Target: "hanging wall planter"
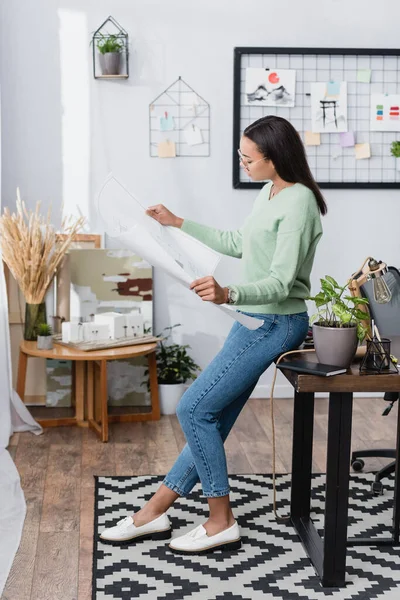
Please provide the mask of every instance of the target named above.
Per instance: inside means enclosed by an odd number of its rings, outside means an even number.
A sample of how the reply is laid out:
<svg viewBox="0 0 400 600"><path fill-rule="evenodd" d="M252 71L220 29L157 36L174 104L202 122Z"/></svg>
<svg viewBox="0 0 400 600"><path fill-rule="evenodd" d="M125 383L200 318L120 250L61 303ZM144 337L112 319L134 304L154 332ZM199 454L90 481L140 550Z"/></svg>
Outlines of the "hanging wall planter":
<svg viewBox="0 0 400 600"><path fill-rule="evenodd" d="M129 78L128 34L111 15L95 32L92 39L93 59L93 73L95 79L125 78Z"/></svg>

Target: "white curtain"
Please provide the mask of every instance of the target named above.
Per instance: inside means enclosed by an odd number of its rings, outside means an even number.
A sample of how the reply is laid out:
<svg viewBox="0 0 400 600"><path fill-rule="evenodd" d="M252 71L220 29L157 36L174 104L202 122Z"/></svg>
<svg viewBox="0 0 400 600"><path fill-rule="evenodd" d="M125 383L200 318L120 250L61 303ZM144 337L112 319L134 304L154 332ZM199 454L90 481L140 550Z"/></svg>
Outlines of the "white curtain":
<svg viewBox="0 0 400 600"><path fill-rule="evenodd" d="M20 478L15 465L7 449L11 433L21 431L31 431L36 434L43 433L40 425L36 423L23 403L12 387L12 381L11 360L7 297L2 257L0 252L0 391L0 532L0 596L1 596L16 553L19 547L26 511L26 505L24 495L20 483ZM0 145L0 191L1 189L1 143ZM0 142L1 140L1 100L0 102ZM1 210L1 195L0 197L0 212Z"/></svg>

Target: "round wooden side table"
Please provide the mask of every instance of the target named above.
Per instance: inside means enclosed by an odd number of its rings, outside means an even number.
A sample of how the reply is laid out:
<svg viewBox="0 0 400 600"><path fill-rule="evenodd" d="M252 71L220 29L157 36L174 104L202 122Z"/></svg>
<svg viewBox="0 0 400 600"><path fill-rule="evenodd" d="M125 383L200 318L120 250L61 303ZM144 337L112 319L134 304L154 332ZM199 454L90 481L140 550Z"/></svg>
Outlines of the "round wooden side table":
<svg viewBox="0 0 400 600"><path fill-rule="evenodd" d="M17 392L24 401L26 380L27 362L29 357L35 357L74 361L75 367L74 387L75 395L75 416L50 419L38 419L39 424L45 427L67 425L89 426L97 432L103 442L108 442L108 422L156 420L160 420L160 412L157 377L156 353L157 343L151 343L93 351L83 351L54 343L54 349L48 350L38 350L36 342L23 340L20 344L17 383ZM121 359L135 358L147 355L150 384L151 411L131 414L108 415L107 372L107 361ZM99 393L95 395L95 385L96 375L100 382ZM87 420L85 420L85 402L87 407Z"/></svg>

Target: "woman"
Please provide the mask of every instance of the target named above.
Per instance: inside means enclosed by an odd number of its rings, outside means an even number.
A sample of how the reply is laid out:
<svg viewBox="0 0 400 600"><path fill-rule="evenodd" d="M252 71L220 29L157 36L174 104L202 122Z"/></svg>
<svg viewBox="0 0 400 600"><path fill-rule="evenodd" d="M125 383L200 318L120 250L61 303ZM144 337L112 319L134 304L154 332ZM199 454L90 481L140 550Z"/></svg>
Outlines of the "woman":
<svg viewBox="0 0 400 600"><path fill-rule="evenodd" d="M264 324L254 332L235 322L222 349L181 398L176 413L186 438L187 443L158 490L142 509L101 533L102 542L125 543L146 537L154 539L169 539L172 527L166 513L178 497L188 495L197 482L201 481L203 494L208 500L210 515L208 520L186 534L171 540L169 547L176 553L197 554L218 549L232 550L241 547L240 530L230 505L228 478L224 442L261 375L281 353L298 347L306 336L309 323L305 299L310 293L310 275L316 248L322 234L320 215L327 212L325 201L310 171L301 139L294 127L285 119L272 115L258 120L246 128L240 142L239 156L244 169L254 181L270 180L259 193L251 213L239 231L221 231L177 217L161 204L150 207L146 212L161 224L177 227L221 253L242 259L244 284L222 287L211 275L192 282L191 287L203 301L219 304L232 303L245 314L261 318Z"/></svg>

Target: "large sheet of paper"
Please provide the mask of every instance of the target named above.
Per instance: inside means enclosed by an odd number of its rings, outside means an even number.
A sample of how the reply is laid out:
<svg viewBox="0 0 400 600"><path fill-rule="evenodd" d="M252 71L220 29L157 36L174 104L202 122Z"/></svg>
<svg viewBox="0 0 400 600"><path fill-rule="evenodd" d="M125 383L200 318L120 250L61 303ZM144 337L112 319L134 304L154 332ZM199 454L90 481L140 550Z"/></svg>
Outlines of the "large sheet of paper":
<svg viewBox="0 0 400 600"><path fill-rule="evenodd" d="M162 225L145 213L146 208L111 174L105 182L98 196L97 203L97 211L104 225L106 232L119 246L132 250L152 265L162 269L184 286L188 288L193 280L209 275L213 275L221 259L221 255L197 240L176 228ZM248 328L253 330L257 329L263 324L263 320L247 316L238 312L226 304L218 305L210 303L217 309L221 310Z"/></svg>

